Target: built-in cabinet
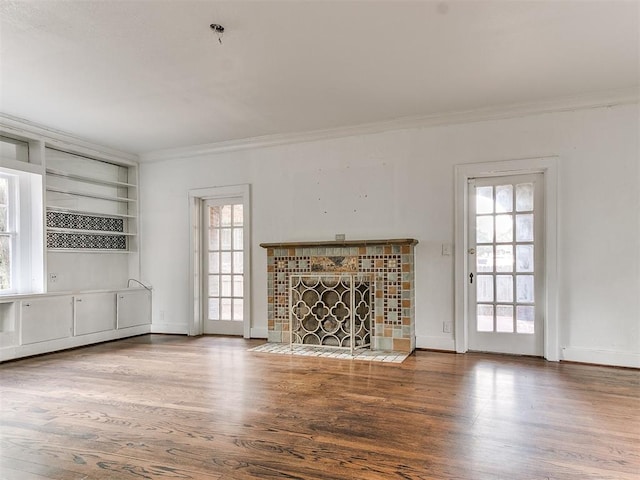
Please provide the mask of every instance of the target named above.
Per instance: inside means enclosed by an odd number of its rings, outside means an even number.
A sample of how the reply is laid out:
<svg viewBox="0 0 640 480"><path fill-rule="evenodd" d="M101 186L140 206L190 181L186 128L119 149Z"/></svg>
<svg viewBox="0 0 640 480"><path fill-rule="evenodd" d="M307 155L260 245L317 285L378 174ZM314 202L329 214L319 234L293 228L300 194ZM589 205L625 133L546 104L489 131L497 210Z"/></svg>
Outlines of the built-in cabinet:
<svg viewBox="0 0 640 480"><path fill-rule="evenodd" d="M116 299L117 293L110 292L108 293L91 293L78 295L74 295L74 333L76 336L113 330L116 328ZM143 323L148 319L141 319Z"/></svg>
<svg viewBox="0 0 640 480"><path fill-rule="evenodd" d="M130 279L140 279L140 254L138 244L138 165L136 156L96 146L62 134L8 119L0 119L0 170L12 178L10 202L3 205L5 228L9 217L16 225L1 233L17 245L0 264L0 312L0 361L28 356L151 332L151 291L144 288L127 288ZM7 265L20 265L13 271Z"/></svg>
<svg viewBox="0 0 640 480"><path fill-rule="evenodd" d="M26 345L70 337L72 333L73 305L73 297L67 296L55 297L22 300L20 303L20 327L21 325L20 345Z"/></svg>
<svg viewBox="0 0 640 480"><path fill-rule="evenodd" d="M142 297L138 291L122 291L117 293L117 329L123 329L149 323L151 316L151 296L149 295Z"/></svg>
<svg viewBox="0 0 640 480"><path fill-rule="evenodd" d="M0 298L0 361L7 360L69 348L141 334L149 333L151 321L151 292L145 288L110 291L26 296L18 298Z"/></svg>

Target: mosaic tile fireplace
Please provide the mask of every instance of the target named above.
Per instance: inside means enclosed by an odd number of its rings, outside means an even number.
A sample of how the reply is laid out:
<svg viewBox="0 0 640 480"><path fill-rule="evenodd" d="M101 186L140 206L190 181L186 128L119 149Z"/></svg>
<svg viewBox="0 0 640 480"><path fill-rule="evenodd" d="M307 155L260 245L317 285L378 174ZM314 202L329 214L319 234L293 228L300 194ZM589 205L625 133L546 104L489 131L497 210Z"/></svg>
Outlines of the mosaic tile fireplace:
<svg viewBox="0 0 640 480"><path fill-rule="evenodd" d="M299 327L304 315L300 314L300 308L305 309L298 301L301 281L307 291L317 278L323 278L332 285L331 278L368 279L366 285L373 293L373 311L366 311L368 322L364 317L366 309L357 309L359 303L353 300L354 316L358 319L357 328L364 324L368 330L369 342L361 341L362 347L369 343L371 349L404 352L412 352L415 348L415 304L414 247L418 241L414 239L383 240L276 243L264 243L260 246L267 249L268 296L268 341L278 343L291 343L291 328L294 324L294 343L318 344L345 343L343 328L338 328L330 322L323 323L326 313L323 308L343 310L343 305L336 300L322 301L314 315L317 321L313 326ZM319 339L303 340L309 331L315 334ZM341 293L346 300L346 293ZM322 340L324 334L328 339Z"/></svg>

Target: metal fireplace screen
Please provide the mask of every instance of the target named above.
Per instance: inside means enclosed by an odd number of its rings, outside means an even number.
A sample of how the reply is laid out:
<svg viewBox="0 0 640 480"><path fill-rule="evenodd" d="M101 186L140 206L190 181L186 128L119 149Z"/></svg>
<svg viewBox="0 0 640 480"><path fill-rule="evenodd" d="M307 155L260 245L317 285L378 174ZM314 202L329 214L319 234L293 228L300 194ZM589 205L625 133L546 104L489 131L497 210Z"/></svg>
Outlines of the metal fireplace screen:
<svg viewBox="0 0 640 480"><path fill-rule="evenodd" d="M291 275L290 302L290 319L291 345L312 345L343 348L352 350L370 346L375 287L373 278L367 275L338 274Z"/></svg>

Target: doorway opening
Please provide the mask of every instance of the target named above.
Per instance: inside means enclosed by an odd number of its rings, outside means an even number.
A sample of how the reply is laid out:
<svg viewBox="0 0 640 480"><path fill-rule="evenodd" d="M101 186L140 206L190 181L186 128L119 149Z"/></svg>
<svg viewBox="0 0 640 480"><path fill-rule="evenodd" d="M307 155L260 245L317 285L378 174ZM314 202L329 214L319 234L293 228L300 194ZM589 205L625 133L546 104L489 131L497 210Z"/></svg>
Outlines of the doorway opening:
<svg viewBox="0 0 640 480"><path fill-rule="evenodd" d="M190 191L189 196L191 210L190 235L191 244L190 253L191 278L190 287L193 300L191 320L189 330L189 335L213 334L250 336L250 192L249 185L218 187Z"/></svg>
<svg viewBox="0 0 640 480"><path fill-rule="evenodd" d="M540 355L551 361L559 360L557 305L557 242L556 238L557 172L557 157L548 157L476 164L458 165L455 170L455 334L456 352L463 353L470 349L515 354Z"/></svg>
<svg viewBox="0 0 640 480"><path fill-rule="evenodd" d="M539 173L526 175L487 177L469 180L468 205L469 234L467 254L469 275L468 292L468 346L469 350L539 356L543 356L543 305L545 288L543 270L544 263L543 232L543 175Z"/></svg>

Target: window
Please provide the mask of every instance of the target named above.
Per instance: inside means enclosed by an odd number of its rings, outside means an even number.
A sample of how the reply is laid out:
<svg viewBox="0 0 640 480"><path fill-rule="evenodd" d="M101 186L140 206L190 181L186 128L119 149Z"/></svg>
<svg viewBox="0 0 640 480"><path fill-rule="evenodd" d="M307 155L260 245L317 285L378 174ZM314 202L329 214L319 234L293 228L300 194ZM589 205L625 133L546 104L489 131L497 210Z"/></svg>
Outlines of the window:
<svg viewBox="0 0 640 480"><path fill-rule="evenodd" d="M16 286L17 252L16 244L17 237L17 233L15 229L17 209L16 181L15 176L0 172L0 293L8 293L14 291Z"/></svg>
<svg viewBox="0 0 640 480"><path fill-rule="evenodd" d="M42 175L23 171L0 167L0 295L23 293L39 293L44 291L43 217L42 206Z"/></svg>

